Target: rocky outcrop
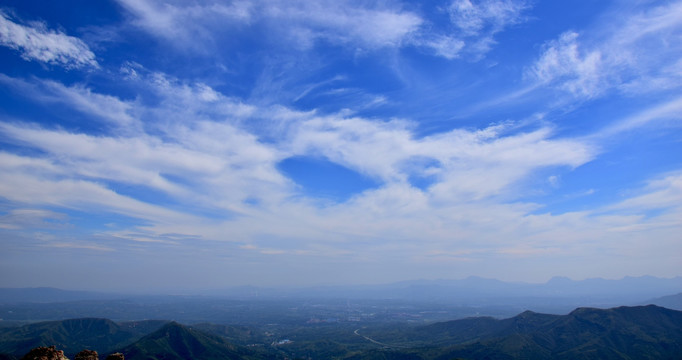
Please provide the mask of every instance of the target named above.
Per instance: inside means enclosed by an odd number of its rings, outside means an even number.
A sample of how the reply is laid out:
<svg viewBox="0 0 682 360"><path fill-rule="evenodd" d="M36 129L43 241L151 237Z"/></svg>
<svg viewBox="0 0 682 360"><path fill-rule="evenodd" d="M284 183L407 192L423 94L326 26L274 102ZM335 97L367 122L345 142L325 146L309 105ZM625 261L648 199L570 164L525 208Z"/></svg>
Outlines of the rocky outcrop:
<svg viewBox="0 0 682 360"><path fill-rule="evenodd" d="M55 346L51 346L49 347L40 347L32 349L30 352L23 356L21 360L69 360L64 354L62 350L57 350Z"/></svg>
<svg viewBox="0 0 682 360"><path fill-rule="evenodd" d="M85 349L87 350L82 350L82 351L75 355L74 360L99 360L97 352L93 350L89 350Z"/></svg>
<svg viewBox="0 0 682 360"><path fill-rule="evenodd" d="M21 358L21 360L69 360L64 354L62 350L57 350L55 346L48 347L41 347L35 348ZM98 353L95 351L86 349L75 355L74 360L99 360ZM107 356L105 360L125 360L123 353L114 353Z"/></svg>

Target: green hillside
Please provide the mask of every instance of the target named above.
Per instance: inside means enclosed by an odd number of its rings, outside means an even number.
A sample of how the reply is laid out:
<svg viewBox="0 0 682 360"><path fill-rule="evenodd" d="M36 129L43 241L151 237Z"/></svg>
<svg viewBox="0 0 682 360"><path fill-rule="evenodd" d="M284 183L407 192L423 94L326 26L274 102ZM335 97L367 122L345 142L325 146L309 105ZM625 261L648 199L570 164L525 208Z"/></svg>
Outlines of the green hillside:
<svg viewBox="0 0 682 360"><path fill-rule="evenodd" d="M178 360L193 359L198 360L239 359L278 359L277 355L259 353L248 348L231 344L221 338L179 324L175 322L171 322L154 332L142 338L136 342L119 350L129 360Z"/></svg>
<svg viewBox="0 0 682 360"><path fill-rule="evenodd" d="M137 322L135 327L133 322L123 326L106 319L84 318L67 320L36 323L16 328L7 328L0 330L0 353L10 354L19 357L36 347L54 345L65 353L67 357L72 358L75 354L84 349L93 349L105 354L115 348L123 346L132 342L149 332L158 329L164 322Z"/></svg>
<svg viewBox="0 0 682 360"><path fill-rule="evenodd" d="M403 341L412 334L422 341L422 346L404 350L392 350L366 352L350 358L359 359L385 358L390 359L529 359L682 359L682 312L650 305L639 307L622 307L611 309L580 308L564 316L538 314L528 311L509 319L473 318L440 323L420 328L403 335L398 341ZM448 342L454 345L437 346Z"/></svg>

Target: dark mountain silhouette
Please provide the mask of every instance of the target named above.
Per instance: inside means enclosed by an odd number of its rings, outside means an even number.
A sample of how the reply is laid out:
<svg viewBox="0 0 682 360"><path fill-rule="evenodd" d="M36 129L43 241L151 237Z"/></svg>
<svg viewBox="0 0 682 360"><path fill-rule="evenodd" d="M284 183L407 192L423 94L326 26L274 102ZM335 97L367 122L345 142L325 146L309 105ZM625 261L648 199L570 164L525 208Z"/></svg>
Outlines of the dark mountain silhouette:
<svg viewBox="0 0 682 360"><path fill-rule="evenodd" d="M172 321L160 329L121 349L119 351L125 355L126 360L176 360L193 359L197 360L240 359L277 359L278 357L272 354L259 353L248 348L229 343L222 338L205 333L177 323Z"/></svg>
<svg viewBox="0 0 682 360"><path fill-rule="evenodd" d="M550 326L562 316L558 315L553 315L536 313L531 311L526 311L516 316L511 318L500 320L486 317L480 318L471 318L442 323L437 323L417 330L422 337L429 337L433 340L438 340L435 344L443 345L467 342L482 339L497 337L514 335L514 334L531 332L541 328L552 327ZM441 334L435 338L433 334Z"/></svg>
<svg viewBox="0 0 682 360"><path fill-rule="evenodd" d="M157 321L145 322L133 322L120 325L106 319L84 318L59 321L42 322L15 328L0 329L0 353L11 354L18 357L22 356L32 349L41 346L56 346L63 351L67 357L72 358L83 349L94 349L102 353L108 353L113 349L130 343L148 333L157 329L165 323Z"/></svg>
<svg viewBox="0 0 682 360"><path fill-rule="evenodd" d="M631 308L624 307L606 310L586 308L580 308L551 322L532 326L525 320L511 332L507 328L503 336L471 345L461 346L445 353L449 357L469 357L473 355L486 355L490 352L510 355L516 358L594 359L661 359L678 357L682 352L682 313L654 306ZM535 320L536 316L532 316L527 320ZM530 325L523 329L522 325Z"/></svg>
<svg viewBox="0 0 682 360"><path fill-rule="evenodd" d="M490 318L472 318L440 323L416 329L396 340L403 343L412 336L422 341L420 346L407 350L375 351L358 355L350 359L384 358L391 359L411 358L416 359L570 359L680 359L682 355L682 312L650 305L637 307L622 307L610 309L579 308L567 315L549 315L526 312L510 319L498 320ZM381 340L388 343L387 339Z"/></svg>

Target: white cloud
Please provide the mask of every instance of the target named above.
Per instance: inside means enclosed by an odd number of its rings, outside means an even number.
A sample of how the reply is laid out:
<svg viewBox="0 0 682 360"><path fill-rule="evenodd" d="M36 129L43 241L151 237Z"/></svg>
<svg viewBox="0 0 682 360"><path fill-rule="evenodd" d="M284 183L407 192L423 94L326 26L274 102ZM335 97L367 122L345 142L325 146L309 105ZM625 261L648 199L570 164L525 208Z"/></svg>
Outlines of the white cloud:
<svg viewBox="0 0 682 360"><path fill-rule="evenodd" d="M491 49L495 43L494 36L510 26L526 20L521 13L529 7L525 1L509 0L486 0L475 2L464 0L454 1L446 8L455 31L443 29L427 21L419 13L403 9L399 2L360 3L351 1L307 1L257 0L233 2L227 5L208 2L163 2L156 0L118 0L132 16L131 23L179 47L205 51L216 48L230 32L263 27L266 33L276 34L275 44L285 42L300 50L308 50L321 41L350 48L354 50L371 50L411 46L430 50L435 55L451 60L460 57L463 52L478 59Z"/></svg>
<svg viewBox="0 0 682 360"><path fill-rule="evenodd" d="M597 50L584 54L580 51L578 43L578 34L574 32L563 33L557 41L550 42L540 58L533 67L532 71L534 75L541 83L546 84L559 81L562 88L578 96L592 97L597 95L602 91L604 78L602 54Z"/></svg>
<svg viewBox="0 0 682 360"><path fill-rule="evenodd" d="M405 37L416 30L422 22L421 18L415 14L391 8L358 6L346 1L288 1L270 0L233 2L229 5L210 3L187 3L177 2L172 4L151 0L138 1L120 0L119 2L136 17L134 23L156 35L186 46L195 46L197 38L209 42L218 40L211 35L216 30L220 31L233 25L252 25L262 21L277 29L279 36L286 35L300 42L303 47L311 46L316 39L322 39L338 44L346 44L350 43L371 48L391 46L399 46Z"/></svg>
<svg viewBox="0 0 682 360"><path fill-rule="evenodd" d="M256 143L254 138L227 125L203 123L190 128L179 126L174 127L175 134L172 141L166 142L157 137L142 135L129 138L101 137L51 130L3 124L1 132L16 141L41 150L49 154L44 160L34 162L49 165L39 169L44 172L48 169L58 169L58 173L46 173L45 179L58 179L69 173L74 180L82 179L130 184L159 191L181 201L221 209L229 215L227 209L238 211L245 199L252 197L259 198L271 195L272 199L278 198L269 189L285 186L284 178L274 169L275 158L267 148Z"/></svg>
<svg viewBox="0 0 682 360"><path fill-rule="evenodd" d="M431 48L435 51L436 55L442 56L447 59L454 59L459 57L461 50L465 47L465 42L462 40L454 37L448 36L437 36L432 39L426 40L424 41L423 45Z"/></svg>
<svg viewBox="0 0 682 360"><path fill-rule="evenodd" d="M14 22L6 12L0 10L0 45L14 49L20 52L22 57L27 60L35 60L51 64L58 64L70 68L77 68L87 66L98 67L94 54L84 42L77 38L67 35L62 32L48 29L44 23L34 22L24 25Z"/></svg>
<svg viewBox="0 0 682 360"><path fill-rule="evenodd" d="M614 88L628 95L658 92L679 87L682 82L682 74L679 70L679 50L682 46L682 3L673 2L644 10L636 6L628 14L618 10L608 18L601 21L596 29L592 29L579 35L577 31L567 31L558 38L547 43L540 57L529 70L529 76L544 85L555 86L568 92L579 98L592 98L600 96Z"/></svg>
<svg viewBox="0 0 682 360"><path fill-rule="evenodd" d="M292 18L297 20L296 27L304 27L312 30L311 35L329 40L342 43L351 42L372 48L383 47L399 47L406 36L418 29L423 20L415 14L394 9L374 9L349 6L345 3L331 2L323 3L301 2L292 7L290 2L278 4L285 5L283 9L272 12L283 19Z"/></svg>
<svg viewBox="0 0 682 360"><path fill-rule="evenodd" d="M236 1L229 4L210 3L206 2L200 3L190 3L181 1L169 2L150 0L118 0L118 2L134 16L133 23L155 35L164 38L182 46L191 46L199 40L206 41L211 39L210 27L217 25L227 25L223 22L233 22L240 23L249 21L253 12L253 5L247 1Z"/></svg>
<svg viewBox="0 0 682 360"><path fill-rule="evenodd" d="M43 128L35 125L3 122L0 130L6 139L22 146L39 150L43 155L34 157L4 154L1 192L9 200L32 205L62 206L82 210L97 208L104 212L113 212L144 219L148 239L168 233L199 234L207 239L222 240L227 232L234 241L253 242L265 234L301 239L301 251L309 251L325 237L324 243L347 242L349 237L374 238L386 231L402 239L428 233L435 239L442 239L459 221L446 225L453 215L450 210L473 199L487 199L511 190L510 186L528 176L536 169L549 166L579 166L594 157L594 150L584 142L553 138L549 129L508 135L503 125L476 131L458 130L422 138L414 137L412 122L407 120L378 121L342 113L323 116L281 107L259 108L236 102L204 84L190 84L156 73L141 72L134 80L158 97L152 105L142 101L128 102L81 87L70 87L39 80L29 82L5 77L2 82L17 87L25 86L24 95L57 101L83 112L101 115L97 110L81 103L88 101L109 104L113 118L126 117L135 122L143 120L149 124L132 132L94 136L76 130ZM358 194L345 204L326 204L321 208L315 199L296 196L296 187L277 170L277 163L284 158L297 155L324 156L330 160L379 180L381 187ZM163 193L180 206L175 210L169 210L112 190L113 184L131 185ZM414 174L431 176L435 183L425 191L412 187L408 180ZM220 221L204 218L203 211L210 211L217 218L230 218ZM348 229L348 222L358 223L356 230ZM251 125L268 121L266 127ZM441 214L430 220L434 211ZM469 214L482 212L466 209ZM22 191L12 190L22 184ZM259 140L265 135L269 142ZM328 251L340 250L333 246Z"/></svg>
<svg viewBox="0 0 682 360"><path fill-rule="evenodd" d="M551 131L544 129L534 132L502 136L503 130L497 126L478 131L456 130L419 139L413 137L410 122L396 120L388 122L378 122L356 117L328 116L316 117L303 121L292 129L290 153L295 154L312 154L323 155L333 161L387 183L404 183L423 168L404 167L405 163L416 157L432 159L428 174L437 180L429 191L444 201L454 202L474 198L484 198L498 194L539 167L554 166L576 167L592 159L596 150L586 143L572 140L551 139Z"/></svg>
<svg viewBox="0 0 682 360"><path fill-rule="evenodd" d="M4 139L42 154L35 156L0 153L0 194L10 202L32 209L49 206L88 211L112 212L144 220L144 225L114 230L107 234L138 243L191 244L198 238L219 242L236 242L243 253L273 256L324 256L331 258L354 256L371 264L388 256L407 262L427 262L435 256L469 263L492 257L524 257L537 259L602 249L615 250L626 225L648 225L638 212L606 215L599 213L536 214L541 206L523 202L522 183L537 171L549 167L580 167L598 154L592 139L560 138L547 126L519 133L508 124L479 129L458 129L428 136L416 136L416 123L408 119L370 119L347 112L324 115L278 106L260 107L235 100L203 83L187 82L137 66L129 81L154 96L155 101L126 101L79 85L67 86L39 79L27 81L4 77L0 81L39 101L62 104L109 122L123 125L145 123L134 131L95 136L76 129L56 129L3 120L0 127ZM321 203L297 193L295 185L278 171L277 163L286 157L297 156L320 156L376 179L381 185L357 194L346 203ZM131 185L165 195L173 204L167 208L116 190L114 184ZM671 195L661 184L633 202L649 204ZM428 175L434 182L424 190L411 186L410 176ZM623 251L634 251L642 244L637 237L628 235L632 242ZM680 107L676 102L660 112L671 114ZM62 243L66 246L92 246L75 241ZM665 240L673 235L660 233ZM516 246L520 238L526 245ZM171 237L167 234L193 235Z"/></svg>
<svg viewBox="0 0 682 360"><path fill-rule="evenodd" d="M19 169L10 168L2 164L0 191L6 199L13 202L35 206L55 206L92 212L97 211L117 213L156 223L184 221L189 221L193 216L182 214L127 197L121 195L95 182L76 179L42 178L33 174L24 172Z"/></svg>
<svg viewBox="0 0 682 360"><path fill-rule="evenodd" d="M224 96L204 83L187 83L161 73L150 73L145 76L139 75L140 86L147 87L159 96L164 103L154 109L149 109L158 113L163 112L164 116L158 116L159 119L164 117L182 122L187 121L187 115L191 114L193 119L208 118L235 121L248 117L254 112L255 108L236 99ZM206 113L205 117L197 116L202 113Z"/></svg>
<svg viewBox="0 0 682 360"><path fill-rule="evenodd" d="M450 17L450 20L457 30L460 41L466 41L467 51L472 53L478 57L483 55L490 50L495 43L494 36L508 27L521 22L525 20L521 13L529 7L525 1L507 0L482 0L478 1L464 0L453 0L447 9Z"/></svg>
<svg viewBox="0 0 682 360"><path fill-rule="evenodd" d="M478 35L485 31L490 35L494 35L505 27L519 22L521 12L528 7L524 1L502 0L483 0L471 2L471 0L455 0L449 5L448 10L452 23L466 35Z"/></svg>
<svg viewBox="0 0 682 360"><path fill-rule="evenodd" d="M268 146L260 144L255 136L234 126L253 112L253 108L226 97L203 83L188 84L158 73L149 73L138 67L139 74L133 81L155 94L155 102L145 105L145 101L139 99L131 102L98 93L78 84L68 87L56 82L36 79L30 81L0 76L0 82L35 101L50 105L57 103L108 124L114 124L112 135L91 135L78 131L46 128L18 123L2 123L0 131L15 143L44 151L42 158L7 157L5 165L16 164L24 174L51 181L68 178L98 182L97 186L106 188L109 182L130 184L166 194L173 198L219 209L227 216L245 206L242 201L251 198L278 198L271 190L286 186L286 180L275 170L274 165L278 159ZM237 187L242 191L231 191Z"/></svg>

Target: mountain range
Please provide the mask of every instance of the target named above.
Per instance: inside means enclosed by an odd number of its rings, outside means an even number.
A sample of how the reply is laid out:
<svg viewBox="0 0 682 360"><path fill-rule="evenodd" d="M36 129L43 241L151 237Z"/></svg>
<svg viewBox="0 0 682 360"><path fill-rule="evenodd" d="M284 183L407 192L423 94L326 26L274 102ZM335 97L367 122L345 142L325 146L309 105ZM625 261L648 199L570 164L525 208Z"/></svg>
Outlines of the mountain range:
<svg viewBox="0 0 682 360"><path fill-rule="evenodd" d="M550 315L527 311L507 319L476 317L405 328L360 328L353 331L342 327L325 329L328 335L307 340L297 335L295 343L286 339L267 344L237 344L218 334L240 334L247 343L249 335L243 327L233 331L224 326L202 326L203 330L173 322L150 321L117 323L104 319L77 319L33 324L14 328L0 329L0 351L4 359L20 358L31 347L55 345L69 356L85 348L96 350L101 354L115 351L123 353L128 360L194 359L199 360L230 359L336 358L341 359L518 359L679 359L682 355L682 312L650 305L607 309L579 308L566 315ZM363 343L362 347L344 347L343 340L350 335ZM334 347L334 355L329 355L329 346ZM264 336L255 333L254 338Z"/></svg>
<svg viewBox="0 0 682 360"><path fill-rule="evenodd" d="M554 315L540 314L528 311L508 319L472 318L440 323L414 329L401 335L402 339L374 337L394 350L376 350L350 357L352 359L553 359L678 359L682 357L682 312L650 305L639 307L622 307L610 309L579 308L566 315ZM409 342L413 344L410 348L404 349ZM396 344L390 341L403 341Z"/></svg>
<svg viewBox="0 0 682 360"><path fill-rule="evenodd" d="M682 277L666 278L659 278L651 276L627 277L616 280L596 278L575 281L565 277L554 277L545 283L504 282L499 280L471 276L460 280L415 280L386 284L334 286L321 286L298 288L284 288L236 287L221 289L185 291L183 295L235 298L241 299L294 297L352 299L386 299L470 304L479 304L483 301L489 304L499 303L508 305L514 302L525 302L529 299L548 299L554 302L561 298L569 305L581 301L578 306L599 305L635 304L650 299L682 292ZM108 300L150 297L138 295L66 290L51 288L0 288L0 304L20 303L24 302L41 303L90 300Z"/></svg>

